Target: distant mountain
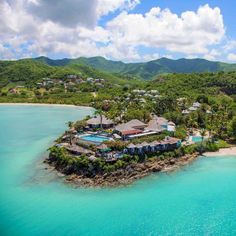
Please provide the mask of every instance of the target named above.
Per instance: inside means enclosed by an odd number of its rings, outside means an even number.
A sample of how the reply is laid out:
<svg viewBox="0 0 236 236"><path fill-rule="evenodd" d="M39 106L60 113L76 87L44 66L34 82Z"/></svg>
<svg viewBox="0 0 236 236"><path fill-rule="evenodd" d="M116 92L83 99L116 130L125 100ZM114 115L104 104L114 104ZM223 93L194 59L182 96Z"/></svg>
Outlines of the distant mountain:
<svg viewBox="0 0 236 236"><path fill-rule="evenodd" d="M107 72L112 73L116 73L133 76L144 79L150 79L155 78L158 74L169 73L180 73L207 72L230 71L236 71L236 64L229 64L220 62L210 61L203 59L182 59L174 60L166 58L162 58L155 60L147 62L139 63L125 63L120 61L116 61L108 60L102 57L94 57L88 58L82 57L75 59L68 59L68 58L57 60L53 60L46 57L38 57L33 60L39 61L51 66L58 66L81 65L91 67L98 70Z"/></svg>

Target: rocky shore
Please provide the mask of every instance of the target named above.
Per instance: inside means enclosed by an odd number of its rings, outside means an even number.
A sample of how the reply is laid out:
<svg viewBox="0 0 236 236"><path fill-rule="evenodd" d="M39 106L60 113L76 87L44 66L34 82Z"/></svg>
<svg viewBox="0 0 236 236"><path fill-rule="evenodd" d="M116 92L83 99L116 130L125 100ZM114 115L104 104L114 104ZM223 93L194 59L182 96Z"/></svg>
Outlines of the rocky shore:
<svg viewBox="0 0 236 236"><path fill-rule="evenodd" d="M92 177L88 177L82 174L80 175L74 174L70 175L66 175L66 182L74 185L80 187L112 187L130 184L136 180L144 177L156 172L161 172L172 171L180 167L188 164L199 156L198 152L193 154L184 156L179 158L172 158L161 160L159 158L153 159L148 160L143 163L137 163L131 164L125 167L126 168L119 169L110 173L98 174ZM54 167L58 171L65 174L67 170L57 165L53 162L48 160L45 162Z"/></svg>

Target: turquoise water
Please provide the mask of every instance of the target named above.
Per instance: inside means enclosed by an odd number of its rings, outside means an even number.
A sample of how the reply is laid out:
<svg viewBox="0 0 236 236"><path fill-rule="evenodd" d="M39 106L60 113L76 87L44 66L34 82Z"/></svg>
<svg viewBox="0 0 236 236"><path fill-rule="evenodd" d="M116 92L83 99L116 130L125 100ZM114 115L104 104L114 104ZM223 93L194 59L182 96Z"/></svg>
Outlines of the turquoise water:
<svg viewBox="0 0 236 236"><path fill-rule="evenodd" d="M96 135L86 135L81 137L80 138L80 139L91 142L99 143L103 143L102 142L110 140L110 138L102 136Z"/></svg>
<svg viewBox="0 0 236 236"><path fill-rule="evenodd" d="M236 157L200 158L192 164L173 173L152 175L128 187L123 187L112 189L90 189L76 188L63 184L63 177L57 177L54 172L44 169L42 162L45 151L51 143L65 128L65 121L81 118L87 115L89 111L72 108L44 107L0 106L0 235L19 236L45 236L50 235L86 236L147 235L189 235L236 235Z"/></svg>

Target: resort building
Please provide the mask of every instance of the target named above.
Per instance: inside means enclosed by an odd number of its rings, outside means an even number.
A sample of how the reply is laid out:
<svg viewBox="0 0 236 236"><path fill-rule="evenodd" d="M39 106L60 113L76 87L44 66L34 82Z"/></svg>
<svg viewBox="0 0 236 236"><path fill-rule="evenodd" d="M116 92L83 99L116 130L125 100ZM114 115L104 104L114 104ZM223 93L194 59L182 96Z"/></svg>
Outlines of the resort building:
<svg viewBox="0 0 236 236"><path fill-rule="evenodd" d="M120 135L125 139L127 136L132 135L143 133L144 129L148 126L146 124L136 119L134 119L126 123L121 124L116 126L114 130L116 132Z"/></svg>
<svg viewBox="0 0 236 236"><path fill-rule="evenodd" d="M136 119L130 121L116 126L114 130L117 133L124 139L128 139L133 138L150 135L163 132L164 131L174 132L175 130L175 124L172 122L168 122L165 118L156 116L153 116L152 120L151 120L146 124Z"/></svg>
<svg viewBox="0 0 236 236"><path fill-rule="evenodd" d="M138 155L143 154L152 153L160 151L169 151L174 150L179 147L181 146L181 142L179 139L171 137L167 137L163 140L159 141L154 141L150 143L144 142L143 143L134 145L133 143L130 143L123 152L131 154L136 154Z"/></svg>
<svg viewBox="0 0 236 236"><path fill-rule="evenodd" d="M89 155L93 155L94 153L94 152L88 149L86 149L77 145L70 145L68 146L64 146L67 151L74 155L83 155L81 154Z"/></svg>
<svg viewBox="0 0 236 236"><path fill-rule="evenodd" d="M99 128L101 127L106 129L107 128L112 128L114 124L115 123L111 120L107 118L103 115L99 116L96 116L90 119L86 122L90 129L91 128Z"/></svg>
<svg viewBox="0 0 236 236"><path fill-rule="evenodd" d="M146 129L148 131L153 131L157 133L162 132L166 130L172 132L176 131L175 130L176 124L175 126L174 122L169 121L163 117L159 117L154 115L152 119L153 120L150 120Z"/></svg>
<svg viewBox="0 0 236 236"><path fill-rule="evenodd" d="M176 126L174 122L170 121L168 123L168 129L166 129L170 132L175 132L176 128Z"/></svg>
<svg viewBox="0 0 236 236"><path fill-rule="evenodd" d="M147 130L159 132L162 132L163 130L167 130L168 126L168 122L165 118L156 116L155 114L152 119L152 120L149 121L148 125Z"/></svg>

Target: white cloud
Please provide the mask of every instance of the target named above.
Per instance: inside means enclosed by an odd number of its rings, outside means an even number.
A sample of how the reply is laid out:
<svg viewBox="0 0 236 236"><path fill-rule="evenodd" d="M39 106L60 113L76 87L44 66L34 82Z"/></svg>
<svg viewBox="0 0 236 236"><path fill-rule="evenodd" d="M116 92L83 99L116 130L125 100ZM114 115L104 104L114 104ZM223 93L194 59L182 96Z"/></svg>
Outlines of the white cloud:
<svg viewBox="0 0 236 236"><path fill-rule="evenodd" d="M134 7L140 3L140 0L98 0L97 12L99 16L107 15L108 13L113 12L119 9L122 10L132 10Z"/></svg>
<svg viewBox="0 0 236 236"><path fill-rule="evenodd" d="M224 50L229 51L233 49L236 49L236 40L230 40L228 41L227 42L225 46L224 45Z"/></svg>
<svg viewBox="0 0 236 236"><path fill-rule="evenodd" d="M223 18L219 8L212 8L207 5L199 7L196 12L190 11L184 12L179 16L173 13L168 9L153 8L144 15L140 14L129 13L129 11L139 4L140 0L93 0L86 1L78 0L64 0L59 2L42 0L0 0L0 45L8 45L8 48L4 47L4 56L1 52L1 58L20 57L24 55L37 55L60 54L67 55L72 57L101 55L109 58L127 60L125 61L140 60L151 60L160 57L159 53L144 54L143 57L138 48L142 46L150 48L165 49L170 57L169 52L178 52L190 55L202 54L209 58L217 57L216 51L207 49L211 46L219 43L224 36L225 32ZM116 16L103 27L95 23L98 18L116 10ZM79 14L82 8L84 14ZM86 3L91 3L89 7ZM8 55L5 51L9 51Z"/></svg>
<svg viewBox="0 0 236 236"><path fill-rule="evenodd" d="M150 61L155 60L160 58L160 55L158 53L154 53L152 54L144 54L146 55L142 56L142 60L145 61Z"/></svg>
<svg viewBox="0 0 236 236"><path fill-rule="evenodd" d="M149 47L164 48L173 52L179 52L188 54L207 53L208 51L207 46L219 43L223 37L225 32L222 15L219 8L211 8L207 5L198 8L197 12L188 11L181 14L181 16L174 14L168 9L162 10L159 8L152 8L149 12L144 15L140 14L131 14L124 12L108 23L108 28L112 33L112 39L115 44L132 45L143 45Z"/></svg>
<svg viewBox="0 0 236 236"><path fill-rule="evenodd" d="M62 0L58 1L52 0L39 0L35 1L31 1L27 3L25 7L29 13L39 18L40 20L45 21L49 20L60 24L64 26L70 27L74 27L80 25L88 27L92 27L95 26L97 19L96 11L97 7L97 0Z"/></svg>
<svg viewBox="0 0 236 236"><path fill-rule="evenodd" d="M214 49L211 49L213 50L209 51L209 53L204 55L203 58L209 60L214 61L212 60L217 60L217 57L218 59L221 55L221 54L218 50Z"/></svg>
<svg viewBox="0 0 236 236"><path fill-rule="evenodd" d="M229 55L228 53L227 59L232 62L236 62L236 54L232 53L230 53Z"/></svg>

